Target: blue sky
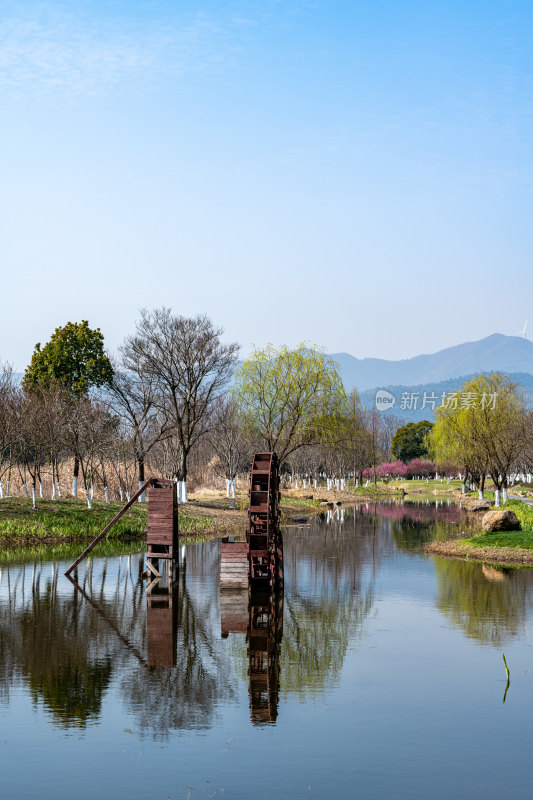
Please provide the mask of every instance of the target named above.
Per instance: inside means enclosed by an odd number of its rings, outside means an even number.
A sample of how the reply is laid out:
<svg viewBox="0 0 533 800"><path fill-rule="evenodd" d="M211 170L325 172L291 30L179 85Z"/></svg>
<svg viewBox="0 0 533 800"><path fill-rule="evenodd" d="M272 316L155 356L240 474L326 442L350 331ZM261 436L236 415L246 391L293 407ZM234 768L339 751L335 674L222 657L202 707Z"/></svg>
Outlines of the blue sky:
<svg viewBox="0 0 533 800"><path fill-rule="evenodd" d="M4 303L0 321L0 357L23 369L36 341L45 342L57 325L84 318L102 329L111 350L132 330L140 308L167 305L185 315L205 312L247 351L251 344L313 342L355 355L402 358L497 332L515 334L528 318L532 327L533 163L533 6L530 1L442 2L346 2L279 0L199 2L114 2L0 2L0 257Z"/></svg>

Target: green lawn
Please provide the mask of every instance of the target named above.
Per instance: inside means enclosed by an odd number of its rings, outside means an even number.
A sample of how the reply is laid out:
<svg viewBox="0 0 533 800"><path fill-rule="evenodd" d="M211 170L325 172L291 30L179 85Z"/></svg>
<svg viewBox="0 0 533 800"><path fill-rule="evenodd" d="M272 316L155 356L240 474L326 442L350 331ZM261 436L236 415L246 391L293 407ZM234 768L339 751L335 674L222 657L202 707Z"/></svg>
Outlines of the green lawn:
<svg viewBox="0 0 533 800"><path fill-rule="evenodd" d="M122 504L94 501L92 510L88 509L85 500L65 499L57 500L38 500L36 510L32 509L31 500L24 498L5 498L0 501L0 544L4 545L46 542L65 542L88 541L96 537L122 508ZM135 503L116 524L108 534L108 539L140 538L145 536L147 522L147 504ZM179 516L179 532L186 537L214 533L217 528L216 520L204 515L197 515L181 506Z"/></svg>
<svg viewBox="0 0 533 800"><path fill-rule="evenodd" d="M505 547L514 548L533 549L533 506L529 506L517 500L509 500L506 504L502 505L501 509L508 509L514 511L520 522L522 530L517 531L486 533L481 533L463 541L467 544L477 547L485 546L488 547Z"/></svg>
<svg viewBox="0 0 533 800"><path fill-rule="evenodd" d="M514 548L533 549L533 532L525 531L511 531L505 532L484 533L461 541L460 543L464 543L476 547L501 547Z"/></svg>

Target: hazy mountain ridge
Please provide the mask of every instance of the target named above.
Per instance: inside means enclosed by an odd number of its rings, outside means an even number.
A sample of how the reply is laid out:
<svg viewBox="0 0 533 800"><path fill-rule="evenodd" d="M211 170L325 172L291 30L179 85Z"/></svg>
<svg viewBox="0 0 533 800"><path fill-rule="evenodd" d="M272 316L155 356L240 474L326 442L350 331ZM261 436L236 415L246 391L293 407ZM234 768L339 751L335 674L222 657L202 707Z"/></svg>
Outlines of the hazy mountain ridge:
<svg viewBox="0 0 533 800"><path fill-rule="evenodd" d="M429 382L417 385L383 385L360 393L361 400L364 406L368 408L374 407L377 388L384 389L394 395L396 401L393 408L383 413L396 416L411 422L415 422L425 419L433 422L436 415L429 404L423 410L424 391L427 397L433 394L438 398L436 406L440 405L443 393L455 392L460 390L463 383L479 373L470 374L435 383ZM533 407L533 374L521 372L517 373L507 373L510 379L520 385L523 389L530 407ZM405 393L409 395L418 395L417 402L417 408L401 408L402 396Z"/></svg>
<svg viewBox="0 0 533 800"><path fill-rule="evenodd" d="M355 387L361 393L372 389L390 386L413 387L425 384L436 384L448 380L481 373L499 371L509 374L533 374L533 342L526 338L495 333L481 340L461 344L444 349L432 354L421 355L397 361L373 358L359 359L347 353L332 354L332 358L338 363L344 384L347 391Z"/></svg>

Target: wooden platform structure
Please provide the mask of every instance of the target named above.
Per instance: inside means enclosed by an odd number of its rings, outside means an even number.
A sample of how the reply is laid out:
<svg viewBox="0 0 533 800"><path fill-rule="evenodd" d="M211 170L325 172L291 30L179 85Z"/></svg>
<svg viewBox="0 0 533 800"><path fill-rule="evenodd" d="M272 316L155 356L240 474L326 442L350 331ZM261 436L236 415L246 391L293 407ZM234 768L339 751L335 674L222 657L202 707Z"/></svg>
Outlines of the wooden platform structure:
<svg viewBox="0 0 533 800"><path fill-rule="evenodd" d="M128 509L146 492L148 507L147 542L147 555L146 566L154 578L160 578L159 565L159 559L165 560L170 580L174 575L178 564L179 548L177 491L176 483L170 480L151 478L141 486L103 530L68 568L64 575L69 576L87 556L99 542L103 540L111 529L121 518Z"/></svg>
<svg viewBox="0 0 533 800"><path fill-rule="evenodd" d="M220 575L220 582L222 587L228 590L245 589L248 587L249 577L248 554L248 542L221 542Z"/></svg>
<svg viewBox="0 0 533 800"><path fill-rule="evenodd" d="M159 479L153 480L147 491L148 514L147 537L147 549L146 566L154 577L160 577L159 560L164 559L166 563L171 578L178 562L179 547L177 488L176 483L170 480Z"/></svg>

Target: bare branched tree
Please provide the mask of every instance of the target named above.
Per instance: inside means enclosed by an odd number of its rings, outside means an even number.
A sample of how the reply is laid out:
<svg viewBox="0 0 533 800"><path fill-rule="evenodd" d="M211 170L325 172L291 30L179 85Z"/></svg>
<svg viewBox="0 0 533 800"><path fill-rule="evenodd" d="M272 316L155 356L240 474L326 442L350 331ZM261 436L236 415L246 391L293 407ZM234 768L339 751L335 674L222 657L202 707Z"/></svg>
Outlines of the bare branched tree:
<svg viewBox="0 0 533 800"><path fill-rule="evenodd" d="M145 481L145 467L147 458L154 446L171 433L171 424L163 403L158 402L157 388L153 373L144 371L141 362L133 351L128 359L128 367L122 364L115 367L111 389L112 407L129 433L134 456L137 465L139 488ZM139 501L144 501L144 494Z"/></svg>
<svg viewBox="0 0 533 800"><path fill-rule="evenodd" d="M153 383L155 401L158 408L168 419L172 428L172 440L176 451L175 466L175 477L180 483L181 499L186 501L187 461L191 449L208 430L207 420L212 405L227 387L233 372L238 351L238 344L224 344L219 340L223 332L221 328L216 328L205 315L188 318L173 315L168 307L151 311L141 310L141 318L136 327L136 334L127 339L121 350L125 368L132 371L137 370L148 376Z"/></svg>
<svg viewBox="0 0 533 800"><path fill-rule="evenodd" d="M244 429L235 398L220 398L216 404L211 419L209 441L217 458L218 471L226 479L226 486L227 496L235 498L235 480L238 473L248 469L251 457L251 444L249 439L245 434Z"/></svg>
<svg viewBox="0 0 533 800"><path fill-rule="evenodd" d="M2 480L7 472L7 492L9 496L9 476L13 462L13 449L17 440L17 422L18 416L16 408L20 402L21 394L14 382L12 368L6 364L1 364L0 369L0 498L4 497L4 488Z"/></svg>

